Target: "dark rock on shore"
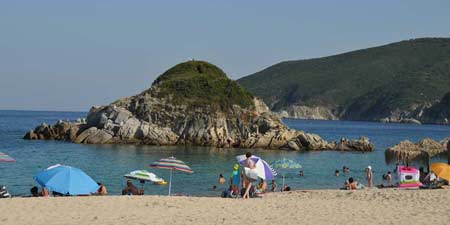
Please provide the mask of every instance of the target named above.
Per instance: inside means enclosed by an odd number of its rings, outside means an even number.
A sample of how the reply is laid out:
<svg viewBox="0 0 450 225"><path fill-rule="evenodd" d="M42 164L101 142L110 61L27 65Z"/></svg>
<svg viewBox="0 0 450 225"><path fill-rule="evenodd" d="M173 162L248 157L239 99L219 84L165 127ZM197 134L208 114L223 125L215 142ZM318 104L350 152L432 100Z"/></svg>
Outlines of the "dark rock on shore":
<svg viewBox="0 0 450 225"><path fill-rule="evenodd" d="M220 69L209 63L197 61L190 61L178 65L170 69L162 75L153 83L152 87L137 95L118 100L106 106L92 107L88 114L85 122L70 122L60 121L53 125L42 124L26 134L24 139L55 140L61 140L87 144L117 144L178 145L190 145L243 148L284 149L289 150L332 150L337 149L338 145L323 140L320 136L290 129L281 121L280 117L270 111L262 101L254 97L234 81L228 79ZM368 142L368 138L341 143L339 150L364 151L373 151L373 145Z"/></svg>

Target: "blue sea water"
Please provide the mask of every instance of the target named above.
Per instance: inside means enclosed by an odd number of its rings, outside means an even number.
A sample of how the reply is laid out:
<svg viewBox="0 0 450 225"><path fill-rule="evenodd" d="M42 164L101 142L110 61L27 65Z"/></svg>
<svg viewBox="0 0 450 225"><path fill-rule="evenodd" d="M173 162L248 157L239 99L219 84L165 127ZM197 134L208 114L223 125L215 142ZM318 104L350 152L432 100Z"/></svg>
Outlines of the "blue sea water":
<svg viewBox="0 0 450 225"><path fill-rule="evenodd" d="M126 182L123 175L133 170L140 169L146 169L168 180L170 171L148 168L149 164L158 159L172 155L186 162L194 171L193 175L175 171L173 182L173 193L206 196L220 195L220 191L227 187L218 184L218 176L223 173L226 178L231 174L236 155L245 154L246 150L242 149L223 149L200 147L170 146L172 147L152 146L118 145L82 145L65 142L51 141L31 141L21 139L27 131L44 122L51 124L60 119L74 120L81 117L85 117L87 113L73 112L10 111L0 111L0 151L8 154L18 161L14 163L0 163L0 184L5 184L13 195L28 195L31 187L38 184L32 179L35 174L49 166L59 163L80 168L96 180L105 184L110 194L119 194ZM297 176L298 171L283 172L286 176L286 183L294 189L338 189L348 177L352 176L364 183L364 168L371 164L374 171L375 184L382 183L382 174L393 169L393 165L386 165L384 157L384 149L406 139L416 141L429 136L437 141L450 136L450 126L399 124L387 124L368 122L294 120L284 120L289 127L318 134L327 140L338 140L342 137L357 138L363 135L369 137L376 147L375 151L371 153L355 153L330 151L320 152L303 152L264 150L255 150L254 154L259 155L269 162L286 157L299 161L303 165L304 177ZM150 184L145 184L145 194L167 194L168 187ZM347 176L334 177L334 170L341 169L344 165L350 167L351 171ZM213 185L219 186L216 191L211 190ZM278 175L278 182L281 187L281 179Z"/></svg>

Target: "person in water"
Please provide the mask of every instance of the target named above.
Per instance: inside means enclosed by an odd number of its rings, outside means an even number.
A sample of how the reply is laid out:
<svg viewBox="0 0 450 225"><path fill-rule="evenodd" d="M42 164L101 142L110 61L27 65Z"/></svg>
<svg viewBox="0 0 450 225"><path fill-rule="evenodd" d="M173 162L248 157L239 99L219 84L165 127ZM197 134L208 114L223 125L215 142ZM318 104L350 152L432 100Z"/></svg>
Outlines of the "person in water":
<svg viewBox="0 0 450 225"><path fill-rule="evenodd" d="M99 195L106 195L108 194L107 189L102 183L98 182L96 183L99 185L99 189L98 189L96 194Z"/></svg>
<svg viewBox="0 0 450 225"><path fill-rule="evenodd" d="M226 183L226 179L224 178L222 174L220 174L219 177L219 183L221 184L225 184Z"/></svg>
<svg viewBox="0 0 450 225"><path fill-rule="evenodd" d="M144 191L143 190L139 190L136 186L135 187L131 180L127 180L127 185L122 191L122 195L143 195L144 193Z"/></svg>
<svg viewBox="0 0 450 225"><path fill-rule="evenodd" d="M373 187L373 178L372 167L369 165L366 169L366 178L368 183L368 187L371 188Z"/></svg>
<svg viewBox="0 0 450 225"><path fill-rule="evenodd" d="M347 174L348 173L350 172L350 168L346 166L343 166L343 170L342 168L343 173Z"/></svg>
<svg viewBox="0 0 450 225"><path fill-rule="evenodd" d="M246 154L246 158L243 163L244 168L243 172L243 180L245 191L243 196L243 199L248 199L250 194L250 190L252 186L252 182L256 181L255 180L255 173L254 168L255 170L255 164L253 160L251 158L252 154L251 152L247 152Z"/></svg>
<svg viewBox="0 0 450 225"><path fill-rule="evenodd" d="M339 177L340 173L339 175L339 170L335 170L335 176L338 177Z"/></svg>
<svg viewBox="0 0 450 225"><path fill-rule="evenodd" d="M303 177L304 176L304 172L302 171L303 170L299 171L299 176Z"/></svg>

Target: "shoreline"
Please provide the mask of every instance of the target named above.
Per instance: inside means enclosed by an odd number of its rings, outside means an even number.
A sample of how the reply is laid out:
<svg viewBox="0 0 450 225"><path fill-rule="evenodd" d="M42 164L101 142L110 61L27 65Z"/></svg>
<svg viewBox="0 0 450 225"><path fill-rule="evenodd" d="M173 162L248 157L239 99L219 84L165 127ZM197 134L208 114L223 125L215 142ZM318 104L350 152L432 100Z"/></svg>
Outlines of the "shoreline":
<svg viewBox="0 0 450 225"><path fill-rule="evenodd" d="M448 224L450 207L450 189L428 190L367 189L360 191L334 190L309 190L275 193L271 193L261 198L247 200L212 197L156 196L100 196L78 197L34 198L22 198L0 199L0 220L2 224L173 224L242 224L245 219L247 224L397 224Z"/></svg>

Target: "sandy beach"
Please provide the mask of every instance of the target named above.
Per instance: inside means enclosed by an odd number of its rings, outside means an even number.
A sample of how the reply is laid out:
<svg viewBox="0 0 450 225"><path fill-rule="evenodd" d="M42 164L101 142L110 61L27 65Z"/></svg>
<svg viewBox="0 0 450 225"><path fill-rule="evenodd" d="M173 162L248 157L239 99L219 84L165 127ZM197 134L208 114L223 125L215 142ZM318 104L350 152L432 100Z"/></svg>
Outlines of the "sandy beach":
<svg viewBox="0 0 450 225"><path fill-rule="evenodd" d="M270 194L262 198L248 200L199 197L133 196L83 197L33 198L22 198L0 199L0 224L116 224L241 224L246 220L246 224L397 224L450 224L450 190L446 189L438 190L385 190L373 189L361 191L318 190L310 191L300 191Z"/></svg>

